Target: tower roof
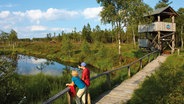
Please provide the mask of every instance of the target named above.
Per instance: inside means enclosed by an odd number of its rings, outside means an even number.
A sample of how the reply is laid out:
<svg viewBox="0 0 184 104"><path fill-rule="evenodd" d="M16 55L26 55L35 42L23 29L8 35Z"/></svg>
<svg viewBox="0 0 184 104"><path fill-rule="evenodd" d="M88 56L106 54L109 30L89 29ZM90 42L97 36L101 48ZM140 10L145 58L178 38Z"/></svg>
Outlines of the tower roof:
<svg viewBox="0 0 184 104"><path fill-rule="evenodd" d="M159 8L155 10L154 11L149 13L145 15L145 17L154 16L155 17L159 15L160 15L160 16L162 19L169 18L172 16L178 16L177 12L171 7L170 6L166 6L168 7Z"/></svg>

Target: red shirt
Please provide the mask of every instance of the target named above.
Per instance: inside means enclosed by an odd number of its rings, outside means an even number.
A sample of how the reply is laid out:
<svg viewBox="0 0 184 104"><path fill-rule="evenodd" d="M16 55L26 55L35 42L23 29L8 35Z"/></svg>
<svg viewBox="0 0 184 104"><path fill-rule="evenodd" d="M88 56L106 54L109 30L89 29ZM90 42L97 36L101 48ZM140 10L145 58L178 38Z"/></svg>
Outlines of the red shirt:
<svg viewBox="0 0 184 104"><path fill-rule="evenodd" d="M90 85L90 72L88 68L84 68L86 69L83 69L82 74L82 78L81 78L85 83L87 87Z"/></svg>

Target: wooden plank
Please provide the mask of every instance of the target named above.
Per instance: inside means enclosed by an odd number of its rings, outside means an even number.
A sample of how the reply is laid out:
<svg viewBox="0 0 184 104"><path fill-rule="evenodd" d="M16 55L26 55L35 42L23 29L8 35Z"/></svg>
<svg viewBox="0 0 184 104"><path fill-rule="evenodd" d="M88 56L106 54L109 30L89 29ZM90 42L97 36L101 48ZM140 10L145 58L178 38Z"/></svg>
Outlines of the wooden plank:
<svg viewBox="0 0 184 104"><path fill-rule="evenodd" d="M174 23L166 22L154 22L150 24L139 25L138 28L138 32L140 33L149 32L164 31L171 32L175 32L176 30L176 23L172 22Z"/></svg>
<svg viewBox="0 0 184 104"><path fill-rule="evenodd" d="M132 95L137 88L139 88L140 85L146 77L147 76L154 72L157 68L158 67L160 66L160 62L164 62L166 60L166 56L160 56L155 60L154 60L149 64L144 67L143 70L142 70L133 76L132 78L128 79L120 84L120 85L116 87L112 90L104 95L103 96L100 100L96 101L95 104L119 104L126 103L132 96Z"/></svg>

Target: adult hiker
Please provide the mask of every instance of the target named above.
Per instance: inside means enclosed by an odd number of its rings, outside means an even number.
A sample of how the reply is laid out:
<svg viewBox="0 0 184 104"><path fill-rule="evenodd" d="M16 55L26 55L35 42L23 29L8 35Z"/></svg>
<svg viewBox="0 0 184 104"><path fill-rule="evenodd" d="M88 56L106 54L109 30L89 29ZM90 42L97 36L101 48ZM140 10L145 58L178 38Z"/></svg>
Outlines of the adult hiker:
<svg viewBox="0 0 184 104"><path fill-rule="evenodd" d="M82 62L80 67L79 65L78 68L82 69L82 73L81 78L85 84L87 88L87 90L90 85L90 70L86 67L86 63L84 62ZM86 102L86 93L88 92L84 93L83 97L82 98L83 100L84 98ZM85 104L85 103L84 102L84 104Z"/></svg>
<svg viewBox="0 0 184 104"><path fill-rule="evenodd" d="M90 85L90 72L88 68L86 67L86 63L84 62L82 62L80 67L79 65L78 68L82 69L82 74L81 79L82 79L88 88Z"/></svg>

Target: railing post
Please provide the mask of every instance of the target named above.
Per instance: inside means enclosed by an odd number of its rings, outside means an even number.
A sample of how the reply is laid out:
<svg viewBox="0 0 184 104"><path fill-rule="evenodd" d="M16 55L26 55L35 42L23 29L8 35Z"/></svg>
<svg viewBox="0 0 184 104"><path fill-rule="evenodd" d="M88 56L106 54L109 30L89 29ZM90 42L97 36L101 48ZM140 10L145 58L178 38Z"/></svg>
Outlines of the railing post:
<svg viewBox="0 0 184 104"><path fill-rule="evenodd" d="M72 97L70 93L68 91L67 94L68 104L72 104Z"/></svg>
<svg viewBox="0 0 184 104"><path fill-rule="evenodd" d="M130 66L128 66L128 77L131 77L130 68Z"/></svg>
<svg viewBox="0 0 184 104"><path fill-rule="evenodd" d="M84 104L91 104L91 99L88 87L87 88L85 93L86 93L85 95L85 99L86 103ZM84 96L84 95L83 94L83 96Z"/></svg>
<svg viewBox="0 0 184 104"><path fill-rule="evenodd" d="M148 55L148 63L150 63L150 55ZM154 55L154 54L153 53L153 55Z"/></svg>
<svg viewBox="0 0 184 104"><path fill-rule="evenodd" d="M106 81L108 85L108 88L111 89L111 84L110 77L110 73L107 73L106 76Z"/></svg>
<svg viewBox="0 0 184 104"><path fill-rule="evenodd" d="M87 104L91 104L91 98L89 92L87 94Z"/></svg>
<svg viewBox="0 0 184 104"><path fill-rule="evenodd" d="M140 61L140 68L141 70L143 66L142 62L142 58Z"/></svg>
<svg viewBox="0 0 184 104"><path fill-rule="evenodd" d="M160 52L157 53L157 51L155 56L155 53L152 53L154 60L155 60L158 55L159 57Z"/></svg>

